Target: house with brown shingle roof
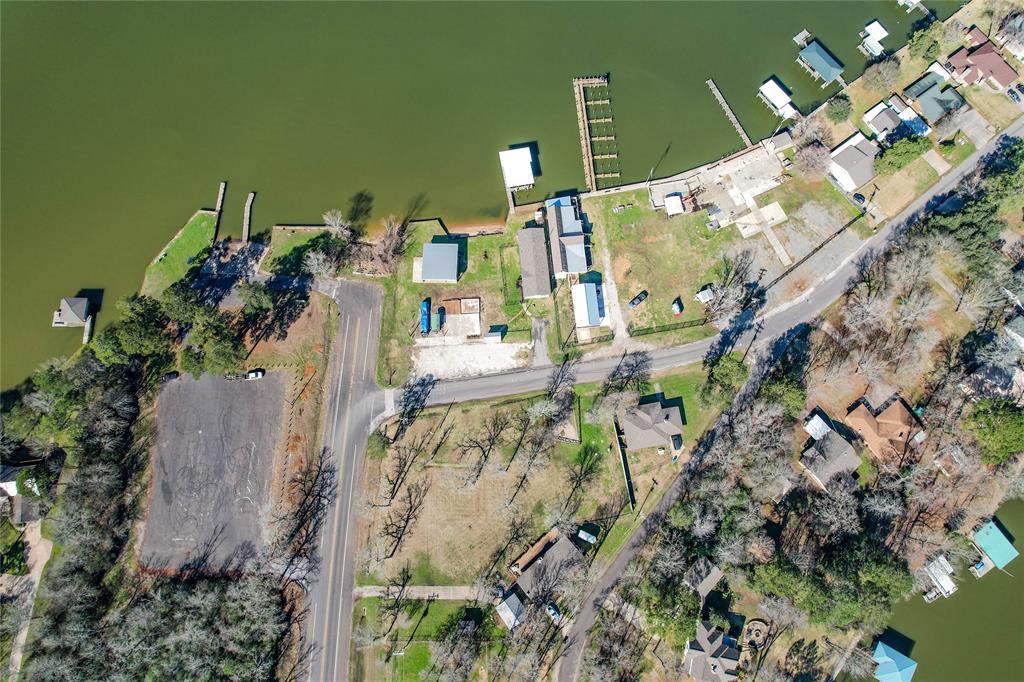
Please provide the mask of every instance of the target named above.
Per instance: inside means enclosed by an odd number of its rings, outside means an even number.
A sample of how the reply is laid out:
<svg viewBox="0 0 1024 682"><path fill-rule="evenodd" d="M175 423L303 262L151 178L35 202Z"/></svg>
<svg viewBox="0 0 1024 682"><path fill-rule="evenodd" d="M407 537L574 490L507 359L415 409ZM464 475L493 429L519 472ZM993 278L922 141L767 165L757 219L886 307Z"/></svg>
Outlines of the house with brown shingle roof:
<svg viewBox="0 0 1024 682"><path fill-rule="evenodd" d="M970 50L966 48L961 48L948 57L947 68L957 82L964 84L975 84L986 79L996 90L1001 90L1009 86L1018 79L1018 74L1001 55L995 45L987 40L978 46Z"/></svg>
<svg viewBox="0 0 1024 682"><path fill-rule="evenodd" d="M639 405L627 411L621 420L621 424L627 448L632 450L655 447L667 447L677 450L682 446L683 422L679 407L659 401Z"/></svg>
<svg viewBox="0 0 1024 682"><path fill-rule="evenodd" d="M879 459L886 459L902 457L908 449L922 442L926 435L921 422L901 396L895 394L878 410L873 409L865 397L860 399L846 416L845 421L863 440L868 449Z"/></svg>

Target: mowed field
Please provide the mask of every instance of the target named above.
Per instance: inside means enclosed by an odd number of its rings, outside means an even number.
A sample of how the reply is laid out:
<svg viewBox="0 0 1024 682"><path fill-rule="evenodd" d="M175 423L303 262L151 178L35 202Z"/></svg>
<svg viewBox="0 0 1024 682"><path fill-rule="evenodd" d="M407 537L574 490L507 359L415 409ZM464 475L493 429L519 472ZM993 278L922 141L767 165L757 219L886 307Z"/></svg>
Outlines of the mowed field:
<svg viewBox="0 0 1024 682"><path fill-rule="evenodd" d="M273 453L281 436L287 373L272 371L258 381L228 380L206 374L199 381L185 375L163 386L157 401L157 428L150 504L140 562L149 569L180 570L187 567L229 570L239 561L267 544Z"/></svg>

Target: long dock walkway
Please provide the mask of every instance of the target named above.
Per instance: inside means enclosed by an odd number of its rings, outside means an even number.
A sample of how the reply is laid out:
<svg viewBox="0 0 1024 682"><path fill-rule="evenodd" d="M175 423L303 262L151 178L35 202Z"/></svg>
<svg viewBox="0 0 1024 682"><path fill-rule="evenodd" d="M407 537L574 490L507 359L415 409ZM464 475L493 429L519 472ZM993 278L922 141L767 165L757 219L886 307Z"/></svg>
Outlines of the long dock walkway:
<svg viewBox="0 0 1024 682"><path fill-rule="evenodd" d="M242 239L243 243L248 243L250 235L251 221L251 210L257 192L249 192L244 209L242 231Z"/></svg>
<svg viewBox="0 0 1024 682"><path fill-rule="evenodd" d="M719 89L714 80L709 78L706 83L724 111L728 119L747 147L751 146L752 142Z"/></svg>
<svg viewBox="0 0 1024 682"><path fill-rule="evenodd" d="M590 87L607 85L608 81L607 77L597 76L593 77L573 78L573 85L578 121L581 149L583 160L586 184L589 191L596 191L596 182L593 156L590 135L590 123L587 108L585 88Z"/></svg>

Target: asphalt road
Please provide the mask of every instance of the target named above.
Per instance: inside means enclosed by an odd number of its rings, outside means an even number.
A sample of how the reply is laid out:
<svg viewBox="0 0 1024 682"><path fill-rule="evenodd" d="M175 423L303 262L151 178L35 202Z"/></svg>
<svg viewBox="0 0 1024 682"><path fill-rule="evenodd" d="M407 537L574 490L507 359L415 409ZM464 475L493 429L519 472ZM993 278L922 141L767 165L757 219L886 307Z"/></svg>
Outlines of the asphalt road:
<svg viewBox="0 0 1024 682"><path fill-rule="evenodd" d="M308 640L316 649L309 674L309 680L347 680L353 599L355 539L353 509L371 419L383 412L384 396L374 382L380 315L380 289L369 285L347 282L318 284L318 289L334 296L341 310L338 334L332 350L331 391L323 441L332 446L339 463L339 496L322 536L324 558L319 580L311 588ZM997 143L998 137L979 150L865 242L840 265L791 302L754 319L748 330L737 336L734 347L740 349L769 342L793 328L816 318L824 309L844 293L856 271L857 257L873 248L884 248L896 228L910 223L933 198L949 192ZM491 398L544 389L550 368L539 368L436 384L428 398L429 405ZM641 547L643 539L635 534L586 596L570 630L558 671L559 682L575 681L587 633L596 620L595 596L609 590ZM711 338L694 343L650 352L654 372L700 361L715 339ZM577 382L601 381L619 361L614 358L580 362L577 368ZM680 494L678 481L659 503L657 509L667 509ZM1007 129L1007 135L1019 136L1024 130L1024 118Z"/></svg>
<svg viewBox="0 0 1024 682"><path fill-rule="evenodd" d="M374 382L379 338L382 290L377 286L353 282L318 282L316 289L334 298L340 311L338 330L332 347L328 379L329 397L325 405L323 443L333 450L337 467L338 493L320 537L322 562L318 578L310 587L306 640L314 649L308 675L309 680L346 680L349 672L349 643L351 638L358 503L359 480L372 417L384 411L384 395Z"/></svg>

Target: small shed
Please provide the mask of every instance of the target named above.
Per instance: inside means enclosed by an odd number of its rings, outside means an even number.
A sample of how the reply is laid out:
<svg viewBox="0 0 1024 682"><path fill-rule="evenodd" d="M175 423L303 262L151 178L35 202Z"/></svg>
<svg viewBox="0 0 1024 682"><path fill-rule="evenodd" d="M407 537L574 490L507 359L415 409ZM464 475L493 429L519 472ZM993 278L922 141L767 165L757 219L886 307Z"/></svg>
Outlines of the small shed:
<svg viewBox="0 0 1024 682"><path fill-rule="evenodd" d="M577 283L570 288L575 319L575 326L579 328L596 327L604 323L605 319L603 296L600 286L594 283Z"/></svg>
<svg viewBox="0 0 1024 682"><path fill-rule="evenodd" d="M512 191L527 189L534 185L533 163L532 154L528 146L500 151L499 156L505 183L506 189Z"/></svg>
<svg viewBox="0 0 1024 682"><path fill-rule="evenodd" d="M423 282L432 283L456 283L458 276L458 270L459 248L457 243L428 243L423 246L422 266L421 277Z"/></svg>
<svg viewBox="0 0 1024 682"><path fill-rule="evenodd" d="M82 297L65 297L60 300L58 307L53 314L52 327L78 327L85 326L89 317L89 299Z"/></svg>
<svg viewBox="0 0 1024 682"><path fill-rule="evenodd" d="M511 630L526 620L526 610L522 602L518 596L514 591L509 591L498 604L496 608L497 613L507 629Z"/></svg>
<svg viewBox="0 0 1024 682"><path fill-rule="evenodd" d="M792 103L792 99L777 79L773 76L764 82L758 89L758 95L769 107L775 114L785 119L797 117L798 112Z"/></svg>

